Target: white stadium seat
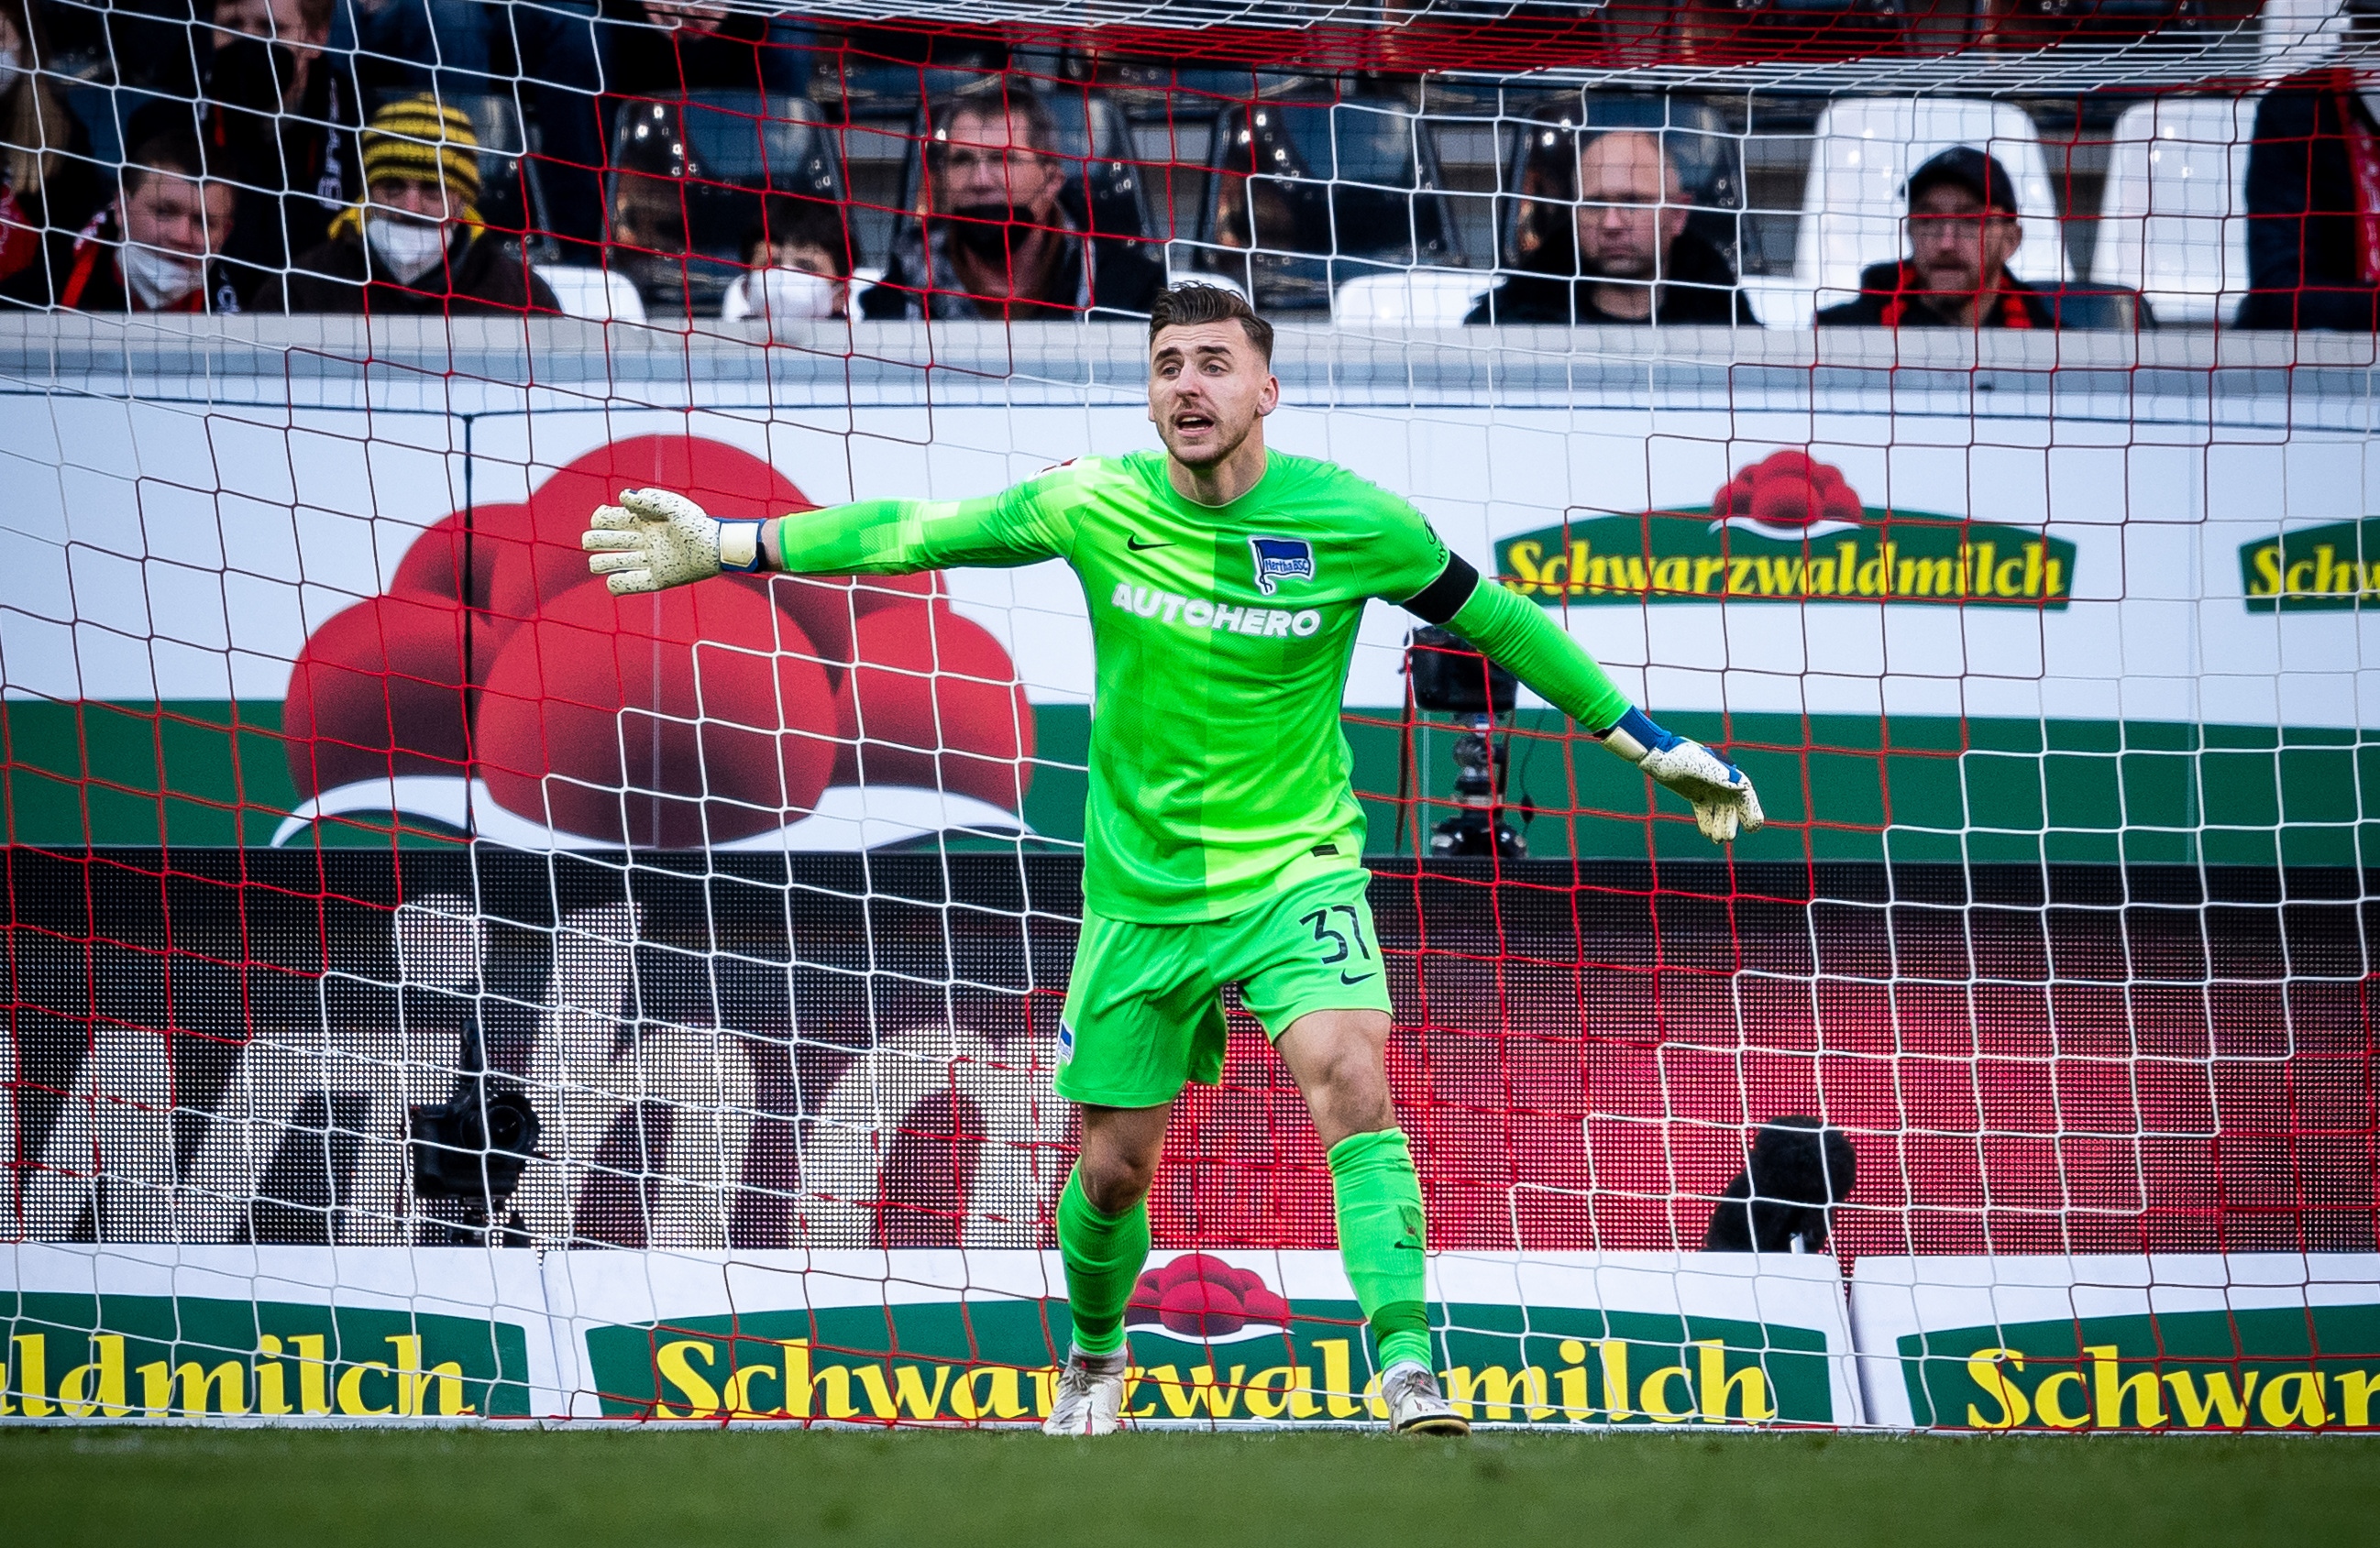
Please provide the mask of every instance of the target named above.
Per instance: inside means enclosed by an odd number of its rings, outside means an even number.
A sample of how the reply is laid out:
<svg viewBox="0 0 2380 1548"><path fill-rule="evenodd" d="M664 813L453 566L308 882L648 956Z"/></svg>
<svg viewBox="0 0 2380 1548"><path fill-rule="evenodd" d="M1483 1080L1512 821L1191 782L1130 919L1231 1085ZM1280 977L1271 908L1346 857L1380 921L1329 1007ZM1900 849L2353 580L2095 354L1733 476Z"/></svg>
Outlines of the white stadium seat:
<svg viewBox="0 0 2380 1548"><path fill-rule="evenodd" d="M1415 270L1358 276L1341 284L1333 294L1333 320L1340 325L1459 326L1495 277L1485 272L1439 270Z"/></svg>
<svg viewBox="0 0 2380 1548"><path fill-rule="evenodd" d="M2056 284L2072 277L2046 158L2033 120L2013 103L1956 99L1852 99L1829 103L1815 127L1790 289L1804 298L1798 303L1783 294L1789 287L1775 281L1755 287L1755 307L1768 326L1790 325L1807 315L1804 307L1824 308L1854 298L1864 268L1906 256L1904 183L1912 172L1939 151L1964 144L1997 156L2014 181L2024 241L2009 267L2020 280Z"/></svg>
<svg viewBox="0 0 2380 1548"><path fill-rule="evenodd" d="M622 272L589 266L536 264L535 272L552 288L565 315L601 320L643 323L648 317L634 284Z"/></svg>
<svg viewBox="0 0 2380 1548"><path fill-rule="evenodd" d="M2095 282L2141 290L2160 321L2206 323L2229 315L2248 287L2245 182L2256 102L2255 98L2158 98L2127 108L2116 125L2092 269Z"/></svg>

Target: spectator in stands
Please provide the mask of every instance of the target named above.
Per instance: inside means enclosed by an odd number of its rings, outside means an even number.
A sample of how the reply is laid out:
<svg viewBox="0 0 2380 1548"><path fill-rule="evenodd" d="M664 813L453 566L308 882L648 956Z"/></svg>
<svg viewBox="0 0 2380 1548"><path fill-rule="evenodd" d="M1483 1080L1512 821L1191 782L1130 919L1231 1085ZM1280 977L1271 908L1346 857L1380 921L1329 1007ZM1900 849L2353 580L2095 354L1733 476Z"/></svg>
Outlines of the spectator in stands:
<svg viewBox="0 0 2380 1548"><path fill-rule="evenodd" d="M1939 152L1912 173L1905 186L1912 256L1897 262L1872 265L1862 274L1859 298L1817 312L1816 324L1911 327L2054 329L2058 322L2044 296L2009 272L2007 266L2022 241L2014 183L1996 156L1962 145Z"/></svg>
<svg viewBox="0 0 2380 1548"><path fill-rule="evenodd" d="M1110 237L1087 237L1062 204L1068 165L1057 156L1057 124L1048 106L1036 97L1021 92L1002 98L940 103L930 117L940 131L927 147L928 173L924 217L896 238L883 282L862 293L861 309L870 319L1053 319L1094 310L1144 314L1165 282L1164 268L1139 245Z"/></svg>
<svg viewBox="0 0 2380 1548"><path fill-rule="evenodd" d="M2236 320L2241 328L2373 331L2380 327L2380 92L2368 75L2326 65L2286 79L2257 106L2246 175L2249 292ZM2380 30L2380 0L2347 0L2352 37L2369 42Z"/></svg>
<svg viewBox="0 0 2380 1548"><path fill-rule="evenodd" d="M847 230L835 206L811 199L773 200L764 212L764 222L747 236L743 253L750 272L736 282L722 315L731 318L761 317L778 320L847 317L852 260Z"/></svg>
<svg viewBox="0 0 2380 1548"><path fill-rule="evenodd" d="M610 23L606 60L606 87L613 95L664 98L688 91L735 91L790 98L805 94L811 69L809 30L798 24L733 11L726 6L674 0L605 0L603 14Z"/></svg>
<svg viewBox="0 0 2380 1548"><path fill-rule="evenodd" d="M44 15L32 0L0 0L0 282L17 273L40 257L48 227L79 228L89 217L100 196L85 135L42 73L51 62Z"/></svg>
<svg viewBox="0 0 2380 1548"><path fill-rule="evenodd" d="M1531 272L1512 275L1488 291L1464 320L1468 323L1759 325L1723 254L1705 238L1686 229L1691 211L1678 168L1654 134L1617 129L1596 136L1581 147L1577 165L1579 201L1572 219L1561 203L1539 203L1542 236L1527 258Z"/></svg>
<svg viewBox="0 0 2380 1548"><path fill-rule="evenodd" d="M285 308L293 312L361 312L370 315L559 312L559 303L517 243L478 225L475 203L480 192L478 140L465 114L426 96L399 101L375 114L361 138L366 200L342 213L328 240L300 257L285 285Z"/></svg>
<svg viewBox="0 0 2380 1548"><path fill-rule="evenodd" d="M603 240L601 171L605 163L601 103L605 70L596 0L540 0L535 4L488 4L476 0L350 0L366 85L379 103L392 96L431 93L451 103L474 95L516 98L535 126L540 152L533 162L553 234L568 242L594 244ZM493 65L499 49L508 49L520 74L496 75ZM572 261L596 261L592 255L577 255Z"/></svg>
<svg viewBox="0 0 2380 1548"><path fill-rule="evenodd" d="M225 175L238 187L235 244L229 255L269 284L299 255L322 244L360 190L355 139L361 115L353 54L329 49L334 0L217 0L213 13L217 42L206 79L205 136Z"/></svg>
<svg viewBox="0 0 2380 1548"><path fill-rule="evenodd" d="M196 134L183 127L140 139L120 174L121 196L95 215L79 234L53 231L38 258L0 287L0 296L23 306L89 311L235 313L241 310L238 290L220 257L234 228L234 190L225 183L209 177Z"/></svg>

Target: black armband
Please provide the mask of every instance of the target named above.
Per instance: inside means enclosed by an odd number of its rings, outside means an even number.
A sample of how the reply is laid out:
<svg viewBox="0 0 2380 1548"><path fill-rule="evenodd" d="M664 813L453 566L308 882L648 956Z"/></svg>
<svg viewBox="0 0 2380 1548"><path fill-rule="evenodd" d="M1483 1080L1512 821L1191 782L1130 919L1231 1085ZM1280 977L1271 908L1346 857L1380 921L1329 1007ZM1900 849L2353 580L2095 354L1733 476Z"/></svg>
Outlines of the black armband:
<svg viewBox="0 0 2380 1548"><path fill-rule="evenodd" d="M1430 623L1443 626L1451 622L1475 591L1480 578L1476 569L1458 555L1450 553L1446 566L1433 582L1401 605Z"/></svg>

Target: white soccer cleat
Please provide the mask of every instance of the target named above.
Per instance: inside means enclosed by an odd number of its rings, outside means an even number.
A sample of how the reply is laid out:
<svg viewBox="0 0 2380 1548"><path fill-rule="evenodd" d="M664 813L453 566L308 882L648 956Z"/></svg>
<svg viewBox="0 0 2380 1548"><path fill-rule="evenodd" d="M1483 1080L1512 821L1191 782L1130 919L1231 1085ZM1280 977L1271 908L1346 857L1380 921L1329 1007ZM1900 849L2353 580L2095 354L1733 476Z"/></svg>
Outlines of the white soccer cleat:
<svg viewBox="0 0 2380 1548"><path fill-rule="evenodd" d="M1420 1362L1402 1361L1390 1367L1381 1377L1380 1395L1389 1409L1392 1433L1462 1437L1469 1433L1469 1422L1454 1409L1442 1394L1431 1372Z"/></svg>
<svg viewBox="0 0 2380 1548"><path fill-rule="evenodd" d="M1130 1359L1127 1348L1106 1354L1092 1354L1072 1348L1061 1373L1050 1414L1042 1427L1045 1435L1095 1436L1113 1433L1121 1427L1125 1373Z"/></svg>

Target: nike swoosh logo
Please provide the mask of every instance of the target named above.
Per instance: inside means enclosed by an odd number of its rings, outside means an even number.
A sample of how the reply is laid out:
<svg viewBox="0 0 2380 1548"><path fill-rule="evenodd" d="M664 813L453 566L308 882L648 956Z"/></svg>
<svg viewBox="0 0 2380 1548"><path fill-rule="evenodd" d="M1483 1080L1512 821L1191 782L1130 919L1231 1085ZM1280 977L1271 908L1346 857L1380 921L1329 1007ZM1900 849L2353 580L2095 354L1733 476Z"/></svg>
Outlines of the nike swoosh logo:
<svg viewBox="0 0 2380 1548"><path fill-rule="evenodd" d="M1175 546L1172 541L1154 542L1143 542L1135 535L1127 535L1127 544L1129 550L1136 552L1167 547Z"/></svg>
<svg viewBox="0 0 2380 1548"><path fill-rule="evenodd" d="M1401 1240L1395 1244L1398 1249L1418 1252L1426 1251L1420 1244L1410 1240Z"/></svg>
<svg viewBox="0 0 2380 1548"><path fill-rule="evenodd" d="M1342 986L1352 986L1366 982L1378 974L1368 974L1354 977L1350 977L1342 971L1341 976Z"/></svg>

